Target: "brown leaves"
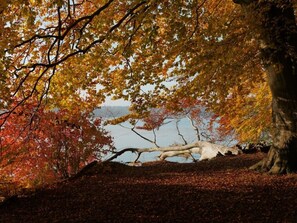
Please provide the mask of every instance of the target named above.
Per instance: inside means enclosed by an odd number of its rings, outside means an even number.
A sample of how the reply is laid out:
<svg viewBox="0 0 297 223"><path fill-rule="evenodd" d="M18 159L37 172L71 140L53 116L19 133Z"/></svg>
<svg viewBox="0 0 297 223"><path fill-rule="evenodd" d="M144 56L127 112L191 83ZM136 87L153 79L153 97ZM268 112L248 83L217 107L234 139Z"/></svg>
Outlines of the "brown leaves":
<svg viewBox="0 0 297 223"><path fill-rule="evenodd" d="M54 221L65 221L134 222L234 222L281 222L285 221L294 222L296 218L295 208L297 204L295 197L297 190L297 178L295 174L286 176L273 176L261 174L247 170L249 166L263 158L262 153L250 155L245 155L234 157L220 157L210 161L187 164L181 164L166 162L147 163L144 167L129 167L124 165L113 163L98 164L89 170L87 174L75 179L56 185L50 189L40 190L35 196L17 199L13 201L5 203L0 206L0 222L10 222L16 220L20 213L23 219L29 222Z"/></svg>

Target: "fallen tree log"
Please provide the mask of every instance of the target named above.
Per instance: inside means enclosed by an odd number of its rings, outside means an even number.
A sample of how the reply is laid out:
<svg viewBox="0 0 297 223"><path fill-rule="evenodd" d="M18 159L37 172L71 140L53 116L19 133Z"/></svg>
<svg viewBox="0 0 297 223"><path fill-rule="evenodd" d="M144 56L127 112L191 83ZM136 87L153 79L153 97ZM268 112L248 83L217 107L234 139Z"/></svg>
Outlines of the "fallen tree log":
<svg viewBox="0 0 297 223"><path fill-rule="evenodd" d="M159 159L164 160L169 157L178 156L182 156L186 158L191 157L196 162L192 154L200 154L200 160L204 160L211 159L219 155L223 155L223 156L228 154L237 155L241 153L241 150L236 147L229 147L204 141L198 141L191 144L176 146L162 147L140 148L126 148L115 153L109 158L103 162L107 162L111 161L115 159L126 152L130 152L137 153L137 157L134 162L137 162L141 154L147 152L160 152Z"/></svg>

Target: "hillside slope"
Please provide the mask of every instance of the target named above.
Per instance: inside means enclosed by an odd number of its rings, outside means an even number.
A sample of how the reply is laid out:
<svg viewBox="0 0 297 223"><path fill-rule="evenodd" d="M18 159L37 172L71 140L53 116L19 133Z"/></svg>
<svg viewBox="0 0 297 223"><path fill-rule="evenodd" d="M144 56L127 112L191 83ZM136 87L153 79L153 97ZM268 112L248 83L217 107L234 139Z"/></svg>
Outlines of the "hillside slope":
<svg viewBox="0 0 297 223"><path fill-rule="evenodd" d="M163 162L148 163L141 167L129 167L118 163L98 164L87 171L81 176L54 185L49 188L43 189L28 197L21 197L8 200L0 206L0 222L297 222L297 216L297 174L282 176L271 176L250 171L246 168L263 158L263 154L242 155L234 157L218 157L210 161L204 161L196 163L186 164Z"/></svg>

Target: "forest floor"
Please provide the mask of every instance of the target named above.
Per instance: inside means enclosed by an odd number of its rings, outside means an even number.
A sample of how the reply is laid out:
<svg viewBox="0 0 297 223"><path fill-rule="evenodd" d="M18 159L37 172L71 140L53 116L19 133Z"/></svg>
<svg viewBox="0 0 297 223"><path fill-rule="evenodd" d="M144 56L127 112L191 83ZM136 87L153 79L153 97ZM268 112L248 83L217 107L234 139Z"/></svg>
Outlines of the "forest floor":
<svg viewBox="0 0 297 223"><path fill-rule="evenodd" d="M261 159L264 155L260 153L226 157L218 157L209 161L204 161L184 164L167 162L156 162L148 163L141 167L131 167L116 163L98 164L76 177L36 191L30 195L11 198L0 204L0 222L145 222L297 222L297 174L274 176L251 171L247 168Z"/></svg>

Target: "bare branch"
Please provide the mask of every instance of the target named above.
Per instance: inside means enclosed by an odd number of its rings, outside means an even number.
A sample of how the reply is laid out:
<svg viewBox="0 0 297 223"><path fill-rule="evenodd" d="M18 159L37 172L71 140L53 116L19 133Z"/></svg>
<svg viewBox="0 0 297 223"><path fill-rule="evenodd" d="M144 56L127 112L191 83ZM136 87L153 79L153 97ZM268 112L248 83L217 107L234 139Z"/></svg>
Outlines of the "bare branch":
<svg viewBox="0 0 297 223"><path fill-rule="evenodd" d="M86 16L80 18L76 20L69 26L67 28L64 32L63 35L45 35L37 34L31 37L30 39L23 41L20 43L14 46L14 48L17 48L25 44L33 41L36 39L45 39L52 38L59 39L63 40L71 30L75 27L81 22L86 20L87 21L86 24L88 24L92 21L94 17L100 15L100 14L103 10L107 9L114 0L109 0L106 4L96 10L93 14Z"/></svg>
<svg viewBox="0 0 297 223"><path fill-rule="evenodd" d="M184 145L188 144L184 137L181 133L179 128L179 124L180 120L181 119L177 120L175 124L176 124L176 127L178 134L182 139L184 143Z"/></svg>
<svg viewBox="0 0 297 223"><path fill-rule="evenodd" d="M137 4L126 13L116 24L111 27L105 35L96 40L92 42L84 48L73 52L59 59L60 43L72 29L82 21L86 21L86 25L92 21L94 17L99 15L104 10L109 7L109 5L115 0L111 0L97 10L91 15L80 18L68 27L66 31L62 35L62 24L60 12L60 8L58 8L58 19L59 23L57 29L58 27L58 35L43 35L37 34L30 38L31 39L26 40L21 43L16 45L15 48L19 47L27 43L30 43L36 40L34 39L54 38L54 40L50 47L48 51L47 57L48 63L35 63L30 65L24 65L15 69L17 76L17 72L25 69L29 69L29 70L20 82L17 87L13 95L14 96L18 93L30 75L35 71L37 67L43 67L45 68L42 72L38 77L31 91L28 95L25 95L23 99L14 107L9 111L1 113L0 116L4 116L3 121L1 124L2 126L15 109L28 100L33 94L36 90L36 88L39 83L41 79L47 72L50 68L54 68L52 74L48 79L48 83L50 83L50 80L55 73L57 66L70 58L79 54L84 54L91 50L95 46L101 43L115 30L122 25L125 20L130 16L133 15L134 11L146 3L148 1L142 1ZM57 48L54 62L51 61L51 51L57 43ZM44 92L48 93L50 84Z"/></svg>
<svg viewBox="0 0 297 223"><path fill-rule="evenodd" d="M189 116L191 115L187 115L187 117L189 120L191 124L191 125L196 133L197 139L199 142L201 139L200 132L198 127L195 125L194 120Z"/></svg>
<svg viewBox="0 0 297 223"><path fill-rule="evenodd" d="M192 38L197 31L199 27L199 15L200 17L199 12L199 8L200 10L203 5L204 5L207 0L203 0L199 5L198 4L195 10L196 14L196 18L194 19L196 19L195 24L195 26L189 38L190 39Z"/></svg>
<svg viewBox="0 0 297 223"><path fill-rule="evenodd" d="M80 49L65 56L53 63L48 64L44 63L35 63L31 65L27 65L21 66L18 70L29 68L35 68L39 66L42 67L50 68L58 65L64 62L70 58L78 54L84 54L86 53L96 45L103 42L106 38L124 22L136 9L140 7L147 2L143 1L138 4L131 9L114 25L109 29L105 36L100 37L99 39L94 41L87 46L83 49ZM98 14L99 15L102 10L103 10L101 6L101 10L97 10L92 16L83 17L80 21L87 18L94 18L92 17ZM61 36L60 40L63 40L67 31L67 34L70 30L70 28L69 27ZM111 2L113 1L108 1ZM69 26L72 27L74 26Z"/></svg>
<svg viewBox="0 0 297 223"><path fill-rule="evenodd" d="M159 148L159 146L156 141L156 135L154 130L153 132L154 136L154 140L150 140L150 139L142 135L135 130L135 126L132 126L134 127L130 129L137 135L143 139L153 144L158 148Z"/></svg>
<svg viewBox="0 0 297 223"><path fill-rule="evenodd" d="M118 152L117 152L112 156L104 161L104 162L108 162L113 160L117 158L119 156L125 153L126 152L131 152L135 153L135 152L137 153L139 149L135 148L127 148L122 150Z"/></svg>

